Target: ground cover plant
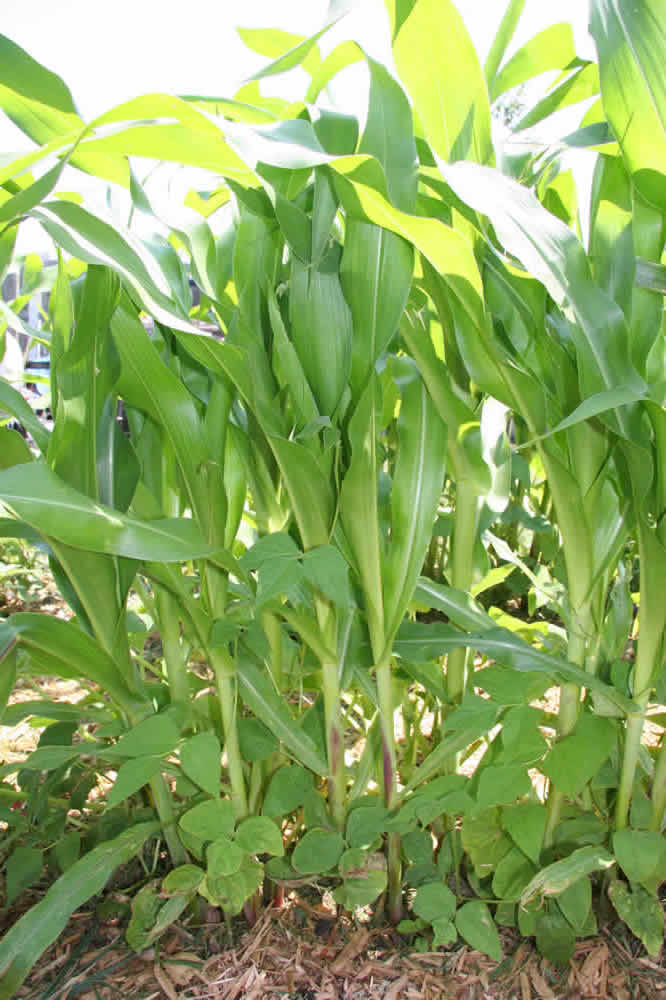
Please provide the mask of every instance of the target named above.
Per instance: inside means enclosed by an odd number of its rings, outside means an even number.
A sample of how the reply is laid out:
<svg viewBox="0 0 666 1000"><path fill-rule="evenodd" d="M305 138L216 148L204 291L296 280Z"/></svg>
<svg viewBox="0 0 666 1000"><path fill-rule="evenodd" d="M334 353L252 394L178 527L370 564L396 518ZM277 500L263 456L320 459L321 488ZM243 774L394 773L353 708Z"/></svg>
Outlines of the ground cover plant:
<svg viewBox="0 0 666 1000"><path fill-rule="evenodd" d="M666 50L657 1L591 0L589 18L598 60L577 57L569 24L554 25L505 59L523 4L511 1L483 68L452 2L386 2L396 75L349 39L322 58L320 40L345 11L334 5L322 32L306 40L275 30L242 33L249 46L273 59L232 98L146 95L84 124L65 84L7 38L1 38L0 105L37 145L33 153L7 158L0 171L0 270L11 267L17 230L26 218L38 220L58 251L47 322L35 332L5 306L3 323L50 346L50 428L39 421L15 385L0 380L0 531L44 552L71 618L22 611L0 619L0 691L6 725L31 717L47 725L33 754L2 769L5 899L10 904L50 866L62 874L0 942L0 996L12 996L71 914L147 844L164 848L158 874L135 896L127 941L143 951L182 915L208 904L251 921L290 887L324 880L343 910L375 906L404 934L444 948L461 939L499 961L499 926L516 926L550 961L567 964L578 938L593 935L612 909L654 956L662 949L666 748L644 743L647 719L663 733L664 671L664 355L666 96L661 68ZM516 135L585 99L580 126L557 140L494 150L490 104L549 69L561 73L550 91L511 126ZM66 165L128 190L132 207L126 227L95 214L62 188ZM211 184L166 209L142 166L145 158L206 170ZM8 703L16 682L45 674L78 680L88 692L75 709L46 701ZM362 116L339 112L325 95L328 82L357 61L366 66L370 95ZM300 102L262 97L260 81L300 66L310 81ZM589 192L571 165L597 154ZM103 799L89 798L100 775L108 778ZM150 240L135 222L153 220Z"/></svg>

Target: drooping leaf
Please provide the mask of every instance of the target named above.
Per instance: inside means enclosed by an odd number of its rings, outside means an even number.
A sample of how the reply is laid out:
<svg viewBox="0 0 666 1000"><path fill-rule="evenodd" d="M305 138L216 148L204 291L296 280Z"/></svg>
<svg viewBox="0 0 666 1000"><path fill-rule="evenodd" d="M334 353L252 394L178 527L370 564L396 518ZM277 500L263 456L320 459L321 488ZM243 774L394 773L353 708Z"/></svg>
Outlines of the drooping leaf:
<svg viewBox="0 0 666 1000"><path fill-rule="evenodd" d="M190 519L139 520L97 503L73 488L54 474L46 464L36 462L0 471L0 499L42 534L72 547L94 552L125 556L131 559L143 559L160 562L178 562L212 554L216 549L202 537L197 523Z"/></svg>
<svg viewBox="0 0 666 1000"><path fill-rule="evenodd" d="M276 691L271 680L254 665L247 660L241 659L238 664L238 677L241 696L260 720L283 742L285 747L294 757L318 774L323 775L327 774L327 766L311 738L296 723L282 698Z"/></svg>
<svg viewBox="0 0 666 1000"><path fill-rule="evenodd" d="M115 838L94 848L64 873L47 892L43 899L29 910L4 936L0 946L0 1000L11 1000L44 950L52 944L64 929L70 915L94 895L102 890L114 870L134 857L148 838L159 833L159 823L147 822L128 828Z"/></svg>

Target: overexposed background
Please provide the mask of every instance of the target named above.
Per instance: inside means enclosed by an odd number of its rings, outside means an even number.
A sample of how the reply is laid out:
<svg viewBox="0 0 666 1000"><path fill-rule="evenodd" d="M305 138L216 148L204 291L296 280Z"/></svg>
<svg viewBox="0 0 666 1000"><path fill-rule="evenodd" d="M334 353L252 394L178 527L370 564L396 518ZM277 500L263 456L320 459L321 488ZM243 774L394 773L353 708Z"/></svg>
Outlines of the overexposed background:
<svg viewBox="0 0 666 1000"><path fill-rule="evenodd" d="M247 49L236 33L236 27L278 27L307 37L324 24L330 0L245 0L231 4L228 0L187 0L178 4L164 0L117 0L110 4L92 0L3 0L0 31L27 50L32 57L65 79L81 116L87 121L129 98L154 91L231 97L245 79L268 61ZM390 61L388 22L383 0L357 0L354 10L319 41L323 56L344 38L354 38L375 60ZM560 0L555 7L540 0L527 0L508 56L544 27L557 21L567 21L573 25L578 55L592 57L594 49L587 31L587 5L579 0ZM455 0L481 60L485 59L506 6L505 0ZM337 105L363 114L367 93L362 65L347 69L334 84L330 92ZM262 81L262 91L295 98L304 95L305 73L299 69L289 75ZM0 152L7 154L31 149L33 144L0 111ZM22 226L19 248L34 249L41 236L31 223ZM79 171L68 171L66 186L91 194L92 184Z"/></svg>

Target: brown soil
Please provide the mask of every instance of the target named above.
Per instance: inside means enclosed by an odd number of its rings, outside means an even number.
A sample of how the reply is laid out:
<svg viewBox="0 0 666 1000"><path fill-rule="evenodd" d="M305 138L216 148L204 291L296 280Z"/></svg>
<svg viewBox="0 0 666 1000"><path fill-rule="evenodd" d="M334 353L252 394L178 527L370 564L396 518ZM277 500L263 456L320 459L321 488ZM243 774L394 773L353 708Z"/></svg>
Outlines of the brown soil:
<svg viewBox="0 0 666 1000"><path fill-rule="evenodd" d="M282 997L303 1000L457 1000L547 1000L609 998L616 1000L666 1000L666 963L663 955L651 961L621 927L580 943L567 969L557 969L537 954L529 941L522 941L511 931L502 932L505 959L499 964L466 946L435 952L419 952L406 948L405 939L390 929L356 925L346 918L338 920L332 912L293 896L281 910L267 909L253 929L234 928L239 940L229 947L225 927L217 921L195 926L192 922L172 927L157 947L137 956L128 950L116 920L100 920L93 909L76 914L57 943L47 952L17 996L25 1000L153 1000L257 1000Z"/></svg>

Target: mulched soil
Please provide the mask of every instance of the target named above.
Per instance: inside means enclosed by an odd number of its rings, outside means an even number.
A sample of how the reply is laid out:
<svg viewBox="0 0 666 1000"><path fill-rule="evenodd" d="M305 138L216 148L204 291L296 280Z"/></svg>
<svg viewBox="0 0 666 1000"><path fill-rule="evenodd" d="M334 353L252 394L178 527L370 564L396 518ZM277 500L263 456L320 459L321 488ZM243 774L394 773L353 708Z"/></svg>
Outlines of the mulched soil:
<svg viewBox="0 0 666 1000"><path fill-rule="evenodd" d="M157 945L138 956L127 949L118 921L100 919L93 907L75 915L56 944L44 956L16 997L22 1000L159 1000L260 1000L264 998L292 998L302 1000L488 1000L544 1000L608 998L615 1000L666 1000L666 963L663 952L657 961L646 957L640 945L619 925L593 939L581 941L568 967L559 970L537 954L533 946L509 930L502 932L505 959L499 964L466 946L435 952L420 952L406 949L405 939L390 929L361 925L293 895L282 909L266 909L252 930L239 920L233 931L237 940L229 947L226 929L213 909L206 925L183 924L172 927Z"/></svg>

